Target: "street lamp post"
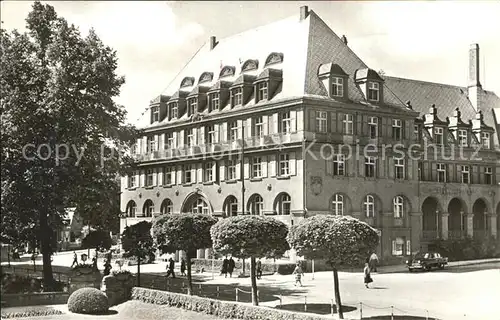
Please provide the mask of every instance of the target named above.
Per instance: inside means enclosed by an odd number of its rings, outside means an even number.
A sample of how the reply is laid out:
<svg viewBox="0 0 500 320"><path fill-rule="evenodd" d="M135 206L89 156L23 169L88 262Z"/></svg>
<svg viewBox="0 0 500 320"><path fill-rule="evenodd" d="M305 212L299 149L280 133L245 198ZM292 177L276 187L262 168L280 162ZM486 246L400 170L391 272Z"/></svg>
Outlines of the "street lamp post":
<svg viewBox="0 0 500 320"><path fill-rule="evenodd" d="M245 126L243 122L242 123L242 131L241 148L240 171L241 185L242 207L242 215L246 214L245 213L245 186L244 179L245 181L244 172L245 174L244 165L245 143L245 139L244 141L245 135ZM245 260L243 257L242 262L242 272L244 276L245 274Z"/></svg>

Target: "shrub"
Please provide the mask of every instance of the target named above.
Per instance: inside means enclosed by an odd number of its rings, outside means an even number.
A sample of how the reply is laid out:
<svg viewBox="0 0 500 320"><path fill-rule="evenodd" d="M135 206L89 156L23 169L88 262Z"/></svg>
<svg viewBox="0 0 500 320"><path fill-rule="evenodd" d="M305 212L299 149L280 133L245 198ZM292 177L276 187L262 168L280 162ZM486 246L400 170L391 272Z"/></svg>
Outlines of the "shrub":
<svg viewBox="0 0 500 320"><path fill-rule="evenodd" d="M127 275L129 276L133 274L128 270L114 270L112 273L113 276L123 275L123 276Z"/></svg>
<svg viewBox="0 0 500 320"><path fill-rule="evenodd" d="M292 273L296 265L295 263L281 262L272 263L274 262L262 262L262 270L263 274L272 274L276 273L283 275L288 275ZM192 263L192 267L195 271L200 269L203 267L206 271L211 270L212 266L212 259L191 259ZM220 269L222 264L222 260L214 260L214 267L216 271ZM241 260L237 260L235 263L235 270L242 270L242 266L243 264ZM250 272L250 264L249 259L245 259L245 267L248 273ZM303 269L305 273L305 268L303 268Z"/></svg>
<svg viewBox="0 0 500 320"><path fill-rule="evenodd" d="M108 300L107 296L99 290L94 288L81 288L72 293L68 300L68 310L75 313L92 314L96 314L103 313L107 311L109 307Z"/></svg>
<svg viewBox="0 0 500 320"><path fill-rule="evenodd" d="M261 307L232 302L216 300L197 296L192 296L164 291L155 290L137 287L133 287L131 295L131 299L153 304L170 306L215 316L221 319L263 320L271 319L276 320L323 320L329 317L322 316L294 313L287 311L265 307Z"/></svg>
<svg viewBox="0 0 500 320"><path fill-rule="evenodd" d="M54 309L34 309L25 311L17 312L11 312L1 313L1 319L19 318L28 317L37 317L53 315L62 315L63 313L62 311Z"/></svg>

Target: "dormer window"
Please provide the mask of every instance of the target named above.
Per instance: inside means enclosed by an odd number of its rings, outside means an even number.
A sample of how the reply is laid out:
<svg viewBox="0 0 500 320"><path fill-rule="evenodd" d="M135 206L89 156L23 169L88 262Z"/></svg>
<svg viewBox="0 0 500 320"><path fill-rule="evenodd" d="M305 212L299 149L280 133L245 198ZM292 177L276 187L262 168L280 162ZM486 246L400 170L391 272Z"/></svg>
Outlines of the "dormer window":
<svg viewBox="0 0 500 320"><path fill-rule="evenodd" d="M442 145L444 142L444 132L443 128L439 127L435 127L434 130L434 142L439 145Z"/></svg>
<svg viewBox="0 0 500 320"><path fill-rule="evenodd" d="M344 79L340 77L332 77L331 84L331 96L334 97L343 97L344 93Z"/></svg>
<svg viewBox="0 0 500 320"><path fill-rule="evenodd" d="M177 119L178 117L178 103L176 102L172 102L168 104L169 114L169 118L172 119Z"/></svg>
<svg viewBox="0 0 500 320"><path fill-rule="evenodd" d="M467 131L465 130L458 130L458 141L460 146L466 146L468 145L467 136Z"/></svg>
<svg viewBox="0 0 500 320"><path fill-rule="evenodd" d="M189 98L187 102L187 108L188 116L194 115L197 111L197 98Z"/></svg>
<svg viewBox="0 0 500 320"><path fill-rule="evenodd" d="M257 93L256 91L257 97L257 102L268 99L268 85L267 81L263 81L265 82L259 82L257 85Z"/></svg>
<svg viewBox="0 0 500 320"><path fill-rule="evenodd" d="M208 95L208 112L211 112L215 110L219 110L220 106L220 96L219 92L215 92Z"/></svg>
<svg viewBox="0 0 500 320"><path fill-rule="evenodd" d="M154 122L158 122L160 119L160 109L158 105L157 107L153 107L151 108L152 116L152 121Z"/></svg>
<svg viewBox="0 0 500 320"><path fill-rule="evenodd" d="M379 83L375 82L368 82L368 100L373 101L379 101Z"/></svg>
<svg viewBox="0 0 500 320"><path fill-rule="evenodd" d="M490 133L486 132L482 132L481 135L481 142L483 147L487 149L490 149Z"/></svg>
<svg viewBox="0 0 500 320"><path fill-rule="evenodd" d="M243 92L242 88L238 87L231 90L231 106L233 107L237 106L242 105L243 97Z"/></svg>

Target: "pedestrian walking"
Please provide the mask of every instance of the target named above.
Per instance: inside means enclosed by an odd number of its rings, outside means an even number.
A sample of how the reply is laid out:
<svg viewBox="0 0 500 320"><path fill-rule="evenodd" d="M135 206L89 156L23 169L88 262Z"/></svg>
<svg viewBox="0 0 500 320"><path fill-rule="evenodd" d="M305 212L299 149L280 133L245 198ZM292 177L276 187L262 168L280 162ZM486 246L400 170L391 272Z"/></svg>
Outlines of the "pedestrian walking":
<svg viewBox="0 0 500 320"><path fill-rule="evenodd" d="M170 257L170 259L168 261L168 266L167 271L166 278L170 275L172 275L172 278L175 278L175 275L174 270L175 264L174 260Z"/></svg>
<svg viewBox="0 0 500 320"><path fill-rule="evenodd" d="M223 260L221 267L221 271L220 275L225 275L223 276L227 277L227 273L228 269L229 261L226 256Z"/></svg>
<svg viewBox="0 0 500 320"><path fill-rule="evenodd" d="M259 279L260 280L262 276L262 264L261 259L259 259L256 264L257 274L257 279Z"/></svg>
<svg viewBox="0 0 500 320"><path fill-rule="evenodd" d="M297 263L295 268L292 274L295 275L295 285L296 287L298 283L302 288L301 276L302 278L303 271L301 267L300 268L300 263Z"/></svg>
<svg viewBox="0 0 500 320"><path fill-rule="evenodd" d="M185 272L186 270L186 262L184 258L181 259L180 271L182 276L186 276Z"/></svg>
<svg viewBox="0 0 500 320"><path fill-rule="evenodd" d="M371 272L377 272L377 267L379 260L377 255L375 254L377 253L372 253L372 254L369 258L369 266L371 270Z"/></svg>
<svg viewBox="0 0 500 320"><path fill-rule="evenodd" d="M73 261L71 267L75 266L73 265L78 265L78 257L75 251L73 253Z"/></svg>
<svg viewBox="0 0 500 320"><path fill-rule="evenodd" d="M369 263L367 262L365 263L364 272L364 279L365 287L368 288L369 288L368 284L374 281L373 280L372 277L371 279Z"/></svg>
<svg viewBox="0 0 500 320"><path fill-rule="evenodd" d="M231 278L232 278L232 274L235 268L235 263L232 257L231 256L228 262L227 272L228 272Z"/></svg>

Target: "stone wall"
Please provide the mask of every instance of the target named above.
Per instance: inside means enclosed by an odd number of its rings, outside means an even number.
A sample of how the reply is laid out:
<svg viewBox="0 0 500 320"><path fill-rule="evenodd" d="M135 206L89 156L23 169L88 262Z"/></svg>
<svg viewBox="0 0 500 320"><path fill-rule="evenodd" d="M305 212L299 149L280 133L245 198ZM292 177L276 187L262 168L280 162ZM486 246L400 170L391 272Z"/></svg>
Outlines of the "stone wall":
<svg viewBox="0 0 500 320"><path fill-rule="evenodd" d="M5 301L5 307L30 306L41 305L45 305L66 304L69 297L69 292L45 292L43 293L31 293L9 294L2 294L2 301Z"/></svg>
<svg viewBox="0 0 500 320"><path fill-rule="evenodd" d="M69 292L70 294L79 289L87 287L92 287L98 289L102 288L101 287L102 274L98 271L95 271L90 268L78 268L76 269L72 269L69 274L70 278L69 285Z"/></svg>
<svg viewBox="0 0 500 320"><path fill-rule="evenodd" d="M135 282L135 278L131 275L122 274L115 276L111 275L105 276L102 280L102 285L101 290L105 293L108 298L109 305L112 306L127 301L130 297L131 290Z"/></svg>

